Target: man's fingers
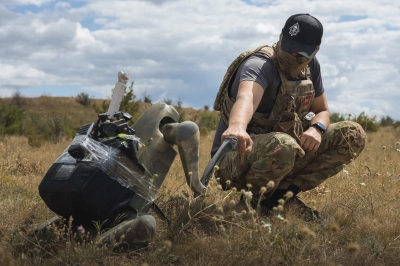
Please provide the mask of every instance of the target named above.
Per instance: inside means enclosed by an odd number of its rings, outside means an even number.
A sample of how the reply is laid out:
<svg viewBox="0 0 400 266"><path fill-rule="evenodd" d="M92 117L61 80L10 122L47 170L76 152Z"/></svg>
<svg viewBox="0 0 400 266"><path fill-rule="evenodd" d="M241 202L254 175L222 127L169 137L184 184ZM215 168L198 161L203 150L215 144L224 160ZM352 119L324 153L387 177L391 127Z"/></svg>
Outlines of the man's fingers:
<svg viewBox="0 0 400 266"><path fill-rule="evenodd" d="M310 143L308 139L307 138L303 138L302 143L302 147L304 150L308 150Z"/></svg>
<svg viewBox="0 0 400 266"><path fill-rule="evenodd" d="M253 142L251 138L247 139L246 140L246 145L244 153L247 154L249 154L251 152L253 144Z"/></svg>
<svg viewBox="0 0 400 266"><path fill-rule="evenodd" d="M253 142L251 138L246 134L237 134L229 132L226 132L222 134L221 138L221 142L222 142L228 137L235 137L238 141L238 146L237 151L240 153L246 153L246 154L250 152L252 148Z"/></svg>
<svg viewBox="0 0 400 266"><path fill-rule="evenodd" d="M241 137L239 138L238 139L239 143L238 147L239 145L238 151L242 153L245 151L246 147L246 142L245 138Z"/></svg>
<svg viewBox="0 0 400 266"><path fill-rule="evenodd" d="M315 141L307 140L309 141L305 141L304 145L302 145L302 147L303 149L308 151L315 152L318 150L320 143L316 141Z"/></svg>
<svg viewBox="0 0 400 266"><path fill-rule="evenodd" d="M304 147L304 143L306 139L304 136L305 135L301 135L300 137L301 147Z"/></svg>
<svg viewBox="0 0 400 266"><path fill-rule="evenodd" d="M316 142L312 151L315 152L317 151L320 145L320 143L318 142Z"/></svg>
<svg viewBox="0 0 400 266"><path fill-rule="evenodd" d="M311 152L313 152L315 148L315 143L311 143L309 146L308 150Z"/></svg>
<svg viewBox="0 0 400 266"><path fill-rule="evenodd" d="M248 154L250 153L252 149L253 143L252 139L244 137L239 140L239 152L242 153Z"/></svg>
<svg viewBox="0 0 400 266"><path fill-rule="evenodd" d="M246 148L245 153L248 154L251 152L252 148L252 143L250 146L249 144Z"/></svg>

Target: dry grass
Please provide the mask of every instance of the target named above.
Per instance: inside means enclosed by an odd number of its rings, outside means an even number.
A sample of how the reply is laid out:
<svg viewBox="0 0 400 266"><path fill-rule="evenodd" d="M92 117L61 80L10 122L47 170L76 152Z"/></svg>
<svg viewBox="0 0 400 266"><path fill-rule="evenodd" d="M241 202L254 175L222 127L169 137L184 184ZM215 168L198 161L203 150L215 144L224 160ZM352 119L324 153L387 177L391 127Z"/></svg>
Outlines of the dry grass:
<svg viewBox="0 0 400 266"><path fill-rule="evenodd" d="M157 234L150 246L136 251L114 254L111 248L101 247L85 236L72 235L67 227L55 229L56 234L48 243L27 237L29 232L38 224L53 216L39 197L37 188L45 172L69 143L47 144L36 150L29 147L25 138L21 137L4 138L0 144L0 265L278 265L397 265L400 260L400 225L396 223L399 216L400 168L400 130L384 128L378 132L369 134L367 147L359 158L340 173L312 191L299 194L304 201L315 205L322 215L322 223L307 223L296 217L293 210L278 212L268 218L259 216L239 202L240 191L221 191L216 180L212 180L202 206L199 201L194 200L185 183L184 175L178 156L159 192L158 204L172 221L170 226L158 220ZM213 134L202 137L200 169L204 169L210 158L209 152Z"/></svg>

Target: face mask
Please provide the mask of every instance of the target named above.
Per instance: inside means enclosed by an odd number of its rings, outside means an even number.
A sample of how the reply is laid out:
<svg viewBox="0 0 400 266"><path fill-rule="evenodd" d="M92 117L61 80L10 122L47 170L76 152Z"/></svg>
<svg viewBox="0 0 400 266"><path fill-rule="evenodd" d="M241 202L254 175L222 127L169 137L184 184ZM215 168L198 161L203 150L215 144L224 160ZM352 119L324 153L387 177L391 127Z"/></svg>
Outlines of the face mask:
<svg viewBox="0 0 400 266"><path fill-rule="evenodd" d="M310 58L302 57L304 56L298 57L293 57L290 53L286 52L281 49L281 44L282 34L278 43L273 46L276 52L278 64L280 69L289 80L297 80L305 78L305 73L301 73L309 63L312 60L319 49L319 45Z"/></svg>

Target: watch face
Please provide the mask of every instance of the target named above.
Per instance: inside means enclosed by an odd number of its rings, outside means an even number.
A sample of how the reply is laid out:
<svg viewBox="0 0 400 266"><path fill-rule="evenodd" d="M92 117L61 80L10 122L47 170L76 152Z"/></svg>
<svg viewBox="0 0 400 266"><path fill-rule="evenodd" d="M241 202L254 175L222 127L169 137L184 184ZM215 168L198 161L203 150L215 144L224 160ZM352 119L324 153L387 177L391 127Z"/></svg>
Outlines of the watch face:
<svg viewBox="0 0 400 266"><path fill-rule="evenodd" d="M317 122L318 124L324 132L326 131L326 127L322 124L323 123Z"/></svg>
<svg viewBox="0 0 400 266"><path fill-rule="evenodd" d="M317 129L321 131L321 133L324 133L326 131L326 127L321 123L320 122L316 122L316 123L311 126L313 126L317 128Z"/></svg>

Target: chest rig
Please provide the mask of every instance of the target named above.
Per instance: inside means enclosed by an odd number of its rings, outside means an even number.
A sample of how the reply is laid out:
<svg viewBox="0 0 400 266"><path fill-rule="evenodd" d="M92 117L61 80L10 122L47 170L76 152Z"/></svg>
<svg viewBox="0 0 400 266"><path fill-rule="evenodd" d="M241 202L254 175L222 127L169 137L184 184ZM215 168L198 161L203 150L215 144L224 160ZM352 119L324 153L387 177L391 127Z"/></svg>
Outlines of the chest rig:
<svg viewBox="0 0 400 266"><path fill-rule="evenodd" d="M275 51L273 47L265 46L261 46L255 49L243 52L232 62L227 71L222 82L213 106L214 110L219 111L224 122L228 125L230 112L235 102L235 98L230 98L228 92L239 67L241 63L255 53L259 52L264 54L271 58L278 70L281 79L281 83L277 97L273 107L270 113L255 112L247 127L248 134L265 134L271 132L283 132L288 134L295 138L298 143L300 143L299 137L303 131L301 120L308 112L313 101L315 93L313 85L310 79L310 70L308 66L301 72L299 80L288 80L284 74L279 69Z"/></svg>

